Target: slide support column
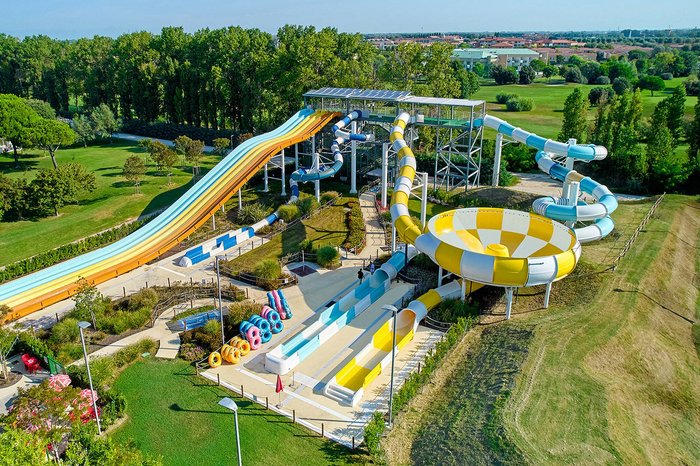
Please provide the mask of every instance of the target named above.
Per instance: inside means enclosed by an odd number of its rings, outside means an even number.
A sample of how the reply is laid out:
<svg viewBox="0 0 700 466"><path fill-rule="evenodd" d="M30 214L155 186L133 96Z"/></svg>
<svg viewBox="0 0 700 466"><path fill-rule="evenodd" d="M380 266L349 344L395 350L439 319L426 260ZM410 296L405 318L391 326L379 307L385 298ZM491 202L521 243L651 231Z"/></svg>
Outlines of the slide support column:
<svg viewBox="0 0 700 466"><path fill-rule="evenodd" d="M443 269L440 265L439 267L438 274L438 280L437 285L438 287L442 286L443 278Z"/></svg>
<svg viewBox="0 0 700 466"><path fill-rule="evenodd" d="M492 179L492 187L498 187L499 183L499 179L501 159L502 152L503 138L503 133L498 132L496 136L493 168Z"/></svg>
<svg viewBox="0 0 700 466"><path fill-rule="evenodd" d="M422 229L425 229L426 223L427 206L428 188L428 172L423 172L422 175L421 200L421 223Z"/></svg>
<svg viewBox="0 0 700 466"><path fill-rule="evenodd" d="M388 176L388 159L389 143L384 143L382 148L381 171L381 205L384 210L387 206Z"/></svg>
<svg viewBox="0 0 700 466"><path fill-rule="evenodd" d="M318 174L318 172L320 165L320 159L319 155L316 150L316 140L315 135L312 138L312 152L313 156L312 165ZM320 181L318 178L314 183L316 200L320 202Z"/></svg>
<svg viewBox="0 0 700 466"><path fill-rule="evenodd" d="M570 170L573 170L575 159L570 157L566 157L565 167ZM572 138L568 140L568 144L571 145L576 145L578 141L574 138Z"/></svg>
<svg viewBox="0 0 700 466"><path fill-rule="evenodd" d="M506 305L506 319L509 320L511 316L514 288L512 287L506 287L505 289Z"/></svg>
<svg viewBox="0 0 700 466"><path fill-rule="evenodd" d="M549 304L550 295L552 286L552 282L548 282L546 285L546 290L544 298L544 308L548 308Z"/></svg>
<svg viewBox="0 0 700 466"><path fill-rule="evenodd" d="M238 191L238 206L239 210L242 209L242 186Z"/></svg>
<svg viewBox="0 0 700 466"><path fill-rule="evenodd" d="M267 162L264 166L264 187L263 192L267 192L269 191L268 178L268 166Z"/></svg>
<svg viewBox="0 0 700 466"><path fill-rule="evenodd" d="M461 288L461 301L464 302L466 298L466 285L467 281L466 279L462 277Z"/></svg>
<svg viewBox="0 0 700 466"><path fill-rule="evenodd" d="M356 159L356 155L357 141L353 140L351 141L350 180L350 194L357 194L356 181L357 163ZM351 123L351 134L357 134L357 123L354 119Z"/></svg>
<svg viewBox="0 0 700 466"><path fill-rule="evenodd" d="M286 177L285 168L285 151L284 148L281 152L281 183L282 187L281 190L281 194L282 196L286 196L286 184L285 175Z"/></svg>
<svg viewBox="0 0 700 466"><path fill-rule="evenodd" d="M298 170L299 160L299 147L298 143L296 144L295 145L295 171Z"/></svg>
<svg viewBox="0 0 700 466"><path fill-rule="evenodd" d="M392 255L396 250L396 245L397 235L395 227L394 226L392 222L392 238L391 249Z"/></svg>

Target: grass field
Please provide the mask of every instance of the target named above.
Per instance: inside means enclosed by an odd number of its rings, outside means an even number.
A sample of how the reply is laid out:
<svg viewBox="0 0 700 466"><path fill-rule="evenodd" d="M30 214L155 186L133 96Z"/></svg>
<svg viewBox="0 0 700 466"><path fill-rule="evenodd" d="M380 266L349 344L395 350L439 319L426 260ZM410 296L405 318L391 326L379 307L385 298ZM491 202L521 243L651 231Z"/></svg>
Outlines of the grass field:
<svg viewBox="0 0 700 466"><path fill-rule="evenodd" d="M424 460L421 450L431 448L437 453L454 452L453 456L438 456L446 464L490 464L506 461L539 464L696 464L700 461L700 361L692 334L700 317L700 298L697 288L698 247L700 230L700 202L690 196L670 195L663 203L615 272L603 271L613 260L653 202L623 203L615 214L616 232L605 240L583 247L582 261L574 275L554 285L549 309L542 310L543 290L539 287L520 290L511 323L483 327L490 331L507 333L518 328L533 335L489 348L477 334L470 348L459 350L456 361L445 361L451 371L427 398L418 397L386 441L390 460L399 458L399 463ZM500 373L517 355L526 341L527 358L521 368L513 372ZM503 309L499 306L486 323L499 322ZM502 355L487 363L476 364L494 352ZM515 375L515 385L510 391L507 381ZM464 460L467 449L473 456Z"/></svg>
<svg viewBox="0 0 700 466"><path fill-rule="evenodd" d="M58 163L77 162L95 173L97 178L97 189L79 199L79 204L62 207L59 216L40 219L15 222L3 222L0 227L0 265L10 263L54 248L112 227L124 222L162 209L168 206L191 186L191 167L175 168L169 187L167 177L155 172L155 166L148 166L147 175L141 186L141 194L136 194L133 186L126 182L121 173L125 159L134 154L146 155L141 148L131 143L114 141L114 143L58 150ZM42 153L31 151L21 157L21 168L15 169L13 160L7 156L0 157L0 172L11 177L25 177L29 180L34 178L37 168L51 168L51 159ZM204 156L202 164L202 175L221 158L217 156Z"/></svg>
<svg viewBox="0 0 700 466"><path fill-rule="evenodd" d="M582 87L586 96L595 85L589 85L569 83L553 80L551 84L539 82L528 85L482 85L478 92L471 97L487 101L487 112L493 115L506 120L510 123L536 133L544 137L555 138L561 128L563 117L564 100L577 87ZM501 93L513 93L533 99L535 107L531 112L507 112L504 105L496 103L496 95ZM643 99L644 115L648 117L652 114L654 108L662 99L671 94L674 88L679 85L683 85L684 78L676 78L665 82L667 87L665 91L658 92L652 97L650 91L642 91ZM686 115L692 116L693 107L697 101L697 97L686 97ZM593 121L596 109L592 108L589 112L590 120ZM489 131L487 135L492 135L493 131Z"/></svg>
<svg viewBox="0 0 700 466"><path fill-rule="evenodd" d="M338 465L364 463L362 457L341 446L320 438L316 434L304 429L250 401L237 398L226 390L196 376L192 367L181 360L168 361L149 360L136 363L125 370L114 384L127 398L127 421L112 434L112 438L119 443L132 442L145 453L163 457L164 465L196 465L200 466L234 464L236 460L233 414L217 404L222 397L233 397L238 405L242 463L248 465Z"/></svg>

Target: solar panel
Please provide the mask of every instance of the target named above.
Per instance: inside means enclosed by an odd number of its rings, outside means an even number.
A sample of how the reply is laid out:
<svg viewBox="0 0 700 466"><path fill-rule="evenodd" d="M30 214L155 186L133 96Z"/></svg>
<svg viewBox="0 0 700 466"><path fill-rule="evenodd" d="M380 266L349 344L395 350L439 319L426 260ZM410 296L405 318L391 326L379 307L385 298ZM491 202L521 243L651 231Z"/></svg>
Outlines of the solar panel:
<svg viewBox="0 0 700 466"><path fill-rule="evenodd" d="M303 95L306 97L333 97L359 99L365 99L391 101L399 101L411 95L410 92L406 91L382 90L370 90L347 88L339 88L325 87L323 88L309 91Z"/></svg>

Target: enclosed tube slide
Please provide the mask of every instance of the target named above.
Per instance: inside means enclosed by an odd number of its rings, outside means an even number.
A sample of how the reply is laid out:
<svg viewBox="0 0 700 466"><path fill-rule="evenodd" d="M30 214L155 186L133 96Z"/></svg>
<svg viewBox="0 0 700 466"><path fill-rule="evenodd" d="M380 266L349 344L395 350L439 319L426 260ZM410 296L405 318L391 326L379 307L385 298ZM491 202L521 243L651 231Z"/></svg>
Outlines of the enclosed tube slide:
<svg viewBox="0 0 700 466"><path fill-rule="evenodd" d="M78 279L83 278L92 283L100 283L132 270L159 256L179 243L200 226L274 155L284 148L306 139L320 130L332 119L334 114L329 112L316 112L311 109L303 109L274 131L250 139L233 150L218 164L159 216L132 234L110 245L4 284L0 286L0 303L9 306L13 311L2 320L13 320L69 297L76 291Z"/></svg>
<svg viewBox="0 0 700 466"><path fill-rule="evenodd" d="M615 227L610 215L618 206L617 199L607 187L590 178L556 163L551 159L549 153L584 161L601 160L608 156L605 146L569 144L547 139L513 126L501 119L487 115L483 119L484 125L529 146L539 150L536 156L537 165L542 171L564 183L565 191L574 183L578 183L581 191L592 196L597 202L590 204L580 201L573 204L565 197L544 197L536 200L533 204L533 210L537 213L556 220L569 222L582 221L595 221L592 225L574 229L579 243L585 243L601 239L609 234Z"/></svg>
<svg viewBox="0 0 700 466"><path fill-rule="evenodd" d="M290 180L291 197L288 203L294 203L298 199L299 193L298 183L325 179L335 175L342 166L344 161L343 156L340 150L340 145L348 141L353 141L368 142L374 140L374 134L357 134L342 130L353 121L367 117L359 110L355 110L331 127L336 138L331 145L331 150L334 157L334 163L330 166L326 166L314 167L306 169L302 168L292 173Z"/></svg>

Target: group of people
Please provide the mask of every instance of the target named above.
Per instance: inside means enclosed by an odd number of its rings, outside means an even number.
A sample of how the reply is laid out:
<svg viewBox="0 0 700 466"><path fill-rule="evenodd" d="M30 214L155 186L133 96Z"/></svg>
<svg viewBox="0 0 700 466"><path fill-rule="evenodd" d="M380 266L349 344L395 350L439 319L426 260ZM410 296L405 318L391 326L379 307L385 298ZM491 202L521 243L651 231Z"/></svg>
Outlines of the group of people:
<svg viewBox="0 0 700 466"><path fill-rule="evenodd" d="M361 284L363 280L365 275L363 269L361 268L358 272L357 276L358 276L359 281ZM371 261L369 268L370 275L374 275L373 274L375 271L375 264L372 262Z"/></svg>

